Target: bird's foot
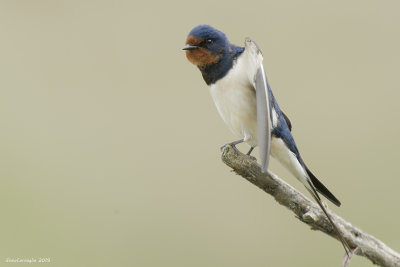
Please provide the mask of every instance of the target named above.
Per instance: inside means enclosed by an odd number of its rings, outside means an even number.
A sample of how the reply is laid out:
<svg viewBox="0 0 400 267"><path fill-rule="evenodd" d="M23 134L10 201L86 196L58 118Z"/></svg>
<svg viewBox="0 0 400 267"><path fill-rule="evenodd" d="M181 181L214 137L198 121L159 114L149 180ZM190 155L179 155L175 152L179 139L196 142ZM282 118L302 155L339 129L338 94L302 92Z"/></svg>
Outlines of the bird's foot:
<svg viewBox="0 0 400 267"><path fill-rule="evenodd" d="M258 161L257 160L255 157L251 156L251 152L253 151L254 147L249 148L251 149L245 154L248 156L250 156L248 157L254 161Z"/></svg>
<svg viewBox="0 0 400 267"><path fill-rule="evenodd" d="M257 162L257 161L256 157L248 155L249 158L254 161Z"/></svg>
<svg viewBox="0 0 400 267"><path fill-rule="evenodd" d="M221 153L225 147L229 145L233 147L236 152L238 153L239 151L236 147L236 145L241 143L245 141L242 139L240 140L239 140L232 142L226 144L220 147Z"/></svg>

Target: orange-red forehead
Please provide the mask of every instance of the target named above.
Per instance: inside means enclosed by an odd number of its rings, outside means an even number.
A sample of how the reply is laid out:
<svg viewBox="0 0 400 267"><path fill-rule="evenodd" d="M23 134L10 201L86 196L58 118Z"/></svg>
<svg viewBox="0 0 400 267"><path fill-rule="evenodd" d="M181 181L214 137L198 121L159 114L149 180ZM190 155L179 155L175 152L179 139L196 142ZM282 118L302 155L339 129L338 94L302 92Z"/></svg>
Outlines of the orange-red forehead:
<svg viewBox="0 0 400 267"><path fill-rule="evenodd" d="M199 38L195 36L191 35L189 36L188 36L186 40L186 44L194 45L198 45L204 41L204 38Z"/></svg>

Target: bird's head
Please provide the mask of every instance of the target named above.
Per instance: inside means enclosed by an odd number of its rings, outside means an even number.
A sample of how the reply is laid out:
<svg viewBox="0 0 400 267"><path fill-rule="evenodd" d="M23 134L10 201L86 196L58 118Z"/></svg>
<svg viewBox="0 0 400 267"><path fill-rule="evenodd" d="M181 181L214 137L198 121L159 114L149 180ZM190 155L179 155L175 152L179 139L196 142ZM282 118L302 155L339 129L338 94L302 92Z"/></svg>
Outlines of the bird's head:
<svg viewBox="0 0 400 267"><path fill-rule="evenodd" d="M186 40L186 44L183 49L186 51L186 56L189 61L195 65L199 67L203 67L214 64L218 63L223 56L225 54L229 52L230 43L224 33L208 25L199 25L192 29L188 36Z"/></svg>

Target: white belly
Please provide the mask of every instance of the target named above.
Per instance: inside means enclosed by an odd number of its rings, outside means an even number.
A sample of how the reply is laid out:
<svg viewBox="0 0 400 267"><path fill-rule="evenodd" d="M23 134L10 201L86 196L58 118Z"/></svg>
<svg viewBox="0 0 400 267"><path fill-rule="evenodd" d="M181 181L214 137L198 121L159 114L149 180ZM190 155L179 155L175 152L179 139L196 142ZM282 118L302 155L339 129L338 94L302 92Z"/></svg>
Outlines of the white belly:
<svg viewBox="0 0 400 267"><path fill-rule="evenodd" d="M223 78L219 80L214 84L210 86L210 92L220 115L231 131L240 139L245 139L243 140L253 147L257 146L257 125L256 102L256 96L255 91L245 75L246 71L242 71L243 65L240 59L240 57L232 70Z"/></svg>
<svg viewBox="0 0 400 267"><path fill-rule="evenodd" d="M210 92L220 115L229 128L239 139L244 139L251 147L256 147L258 142L257 129L256 95L255 90L249 81L246 75L246 67L240 57L235 65L226 76L210 86ZM308 186L306 173L294 154L290 151L281 139L272 137L271 142L271 155L275 158L283 165L290 170L292 174L304 184ZM276 127L278 122L277 115L274 109L272 109L272 121L273 127Z"/></svg>
<svg viewBox="0 0 400 267"><path fill-rule="evenodd" d="M271 156L275 158L284 166L300 181L309 189L308 181L307 183L308 176L304 169L298 160L297 161L296 155L287 148L282 139L273 137L271 139Z"/></svg>

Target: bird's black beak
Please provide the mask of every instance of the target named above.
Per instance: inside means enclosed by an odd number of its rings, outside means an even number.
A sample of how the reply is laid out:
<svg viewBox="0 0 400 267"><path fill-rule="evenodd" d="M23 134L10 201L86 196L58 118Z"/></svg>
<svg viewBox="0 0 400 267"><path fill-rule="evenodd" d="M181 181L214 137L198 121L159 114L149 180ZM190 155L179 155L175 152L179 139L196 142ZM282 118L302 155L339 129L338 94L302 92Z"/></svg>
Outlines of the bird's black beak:
<svg viewBox="0 0 400 267"><path fill-rule="evenodd" d="M193 50L198 48L200 47L193 45L187 44L181 49L184 50Z"/></svg>

